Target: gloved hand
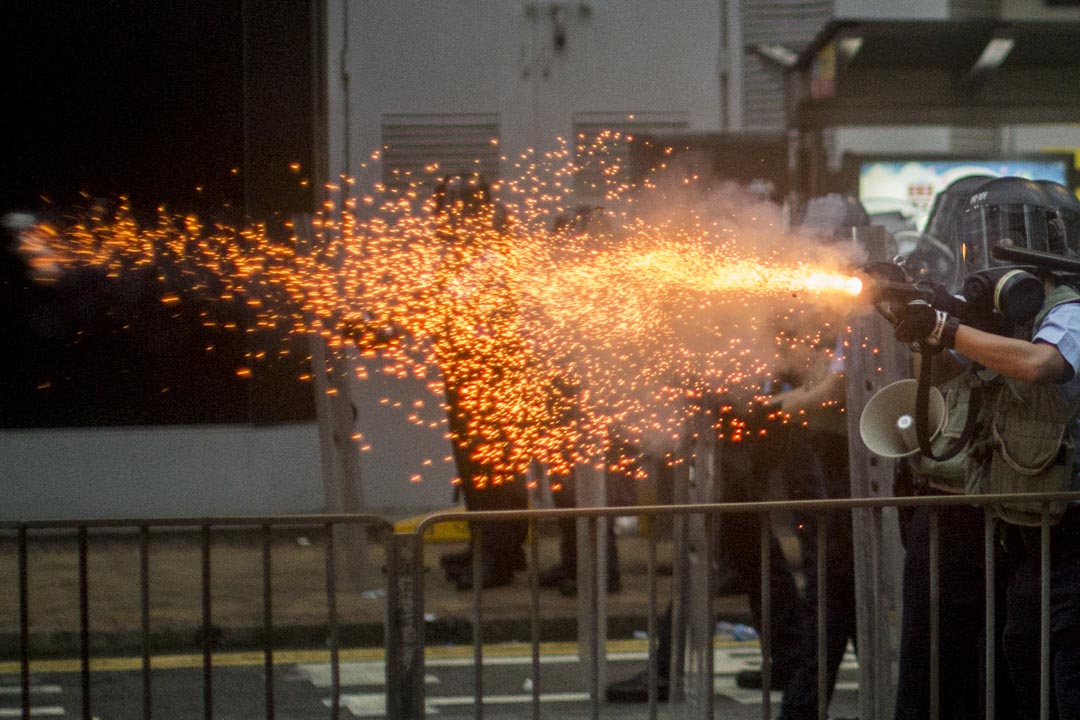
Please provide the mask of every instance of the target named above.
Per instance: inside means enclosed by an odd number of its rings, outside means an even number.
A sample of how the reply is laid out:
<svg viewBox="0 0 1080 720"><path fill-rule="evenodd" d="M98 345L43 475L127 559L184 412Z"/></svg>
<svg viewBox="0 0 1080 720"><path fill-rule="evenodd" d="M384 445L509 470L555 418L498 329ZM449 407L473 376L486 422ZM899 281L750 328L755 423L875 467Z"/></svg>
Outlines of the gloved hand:
<svg viewBox="0 0 1080 720"><path fill-rule="evenodd" d="M898 341L908 344L917 350L934 352L953 347L955 343L955 336L959 323L958 319L941 310L936 309L924 300L916 300L908 303L898 315L898 321L893 332Z"/></svg>

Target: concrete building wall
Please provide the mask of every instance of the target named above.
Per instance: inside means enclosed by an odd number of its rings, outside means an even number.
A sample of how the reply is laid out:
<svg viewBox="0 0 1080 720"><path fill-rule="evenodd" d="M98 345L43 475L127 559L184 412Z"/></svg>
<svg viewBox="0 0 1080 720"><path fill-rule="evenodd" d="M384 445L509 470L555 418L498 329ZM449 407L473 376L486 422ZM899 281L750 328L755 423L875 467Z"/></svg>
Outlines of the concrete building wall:
<svg viewBox="0 0 1080 720"><path fill-rule="evenodd" d="M18 520L312 513L324 509L316 424L306 423L266 427L236 426L197 426L8 431L0 432L0 456L3 460L3 501L0 505L0 520Z"/></svg>
<svg viewBox="0 0 1080 720"><path fill-rule="evenodd" d="M844 19L872 19L876 20L889 19L921 20L946 19L950 16L950 3L946 0L898 0L886 3L879 0L835 0L834 8L834 17Z"/></svg>
<svg viewBox="0 0 1080 720"><path fill-rule="evenodd" d="M739 83L725 82L729 98L725 112L721 75L739 66L742 44L737 24L731 25L740 3L694 0L671 3L612 0L577 2L493 2L466 0L450 3L373 0L363 3L331 2L326 5L327 37L328 164L331 181L342 175L353 177L357 194L383 179L383 128L413 124L417 128L464 123L492 127L497 137L503 179L517 175L512 165L531 149L541 153L557 147L557 138L570 139L575 127L586 125L661 126L668 124L692 131L719 131L723 125L741 122ZM366 506L426 509L445 507L453 501L450 480L455 473L439 398L422 382L385 378L373 362L366 381L347 384L366 450L359 455L362 494ZM406 420L412 407L423 417Z"/></svg>
<svg viewBox="0 0 1080 720"><path fill-rule="evenodd" d="M346 142L353 160L348 172L356 175L359 187L379 178L377 164L362 170L359 161L381 146L380 125L385 115L437 115L481 113L497 115L502 153L511 159L530 148L542 151L554 146L555 137L569 137L575 113L603 113L613 117L653 113L681 113L692 130L718 130L722 119L720 69L731 64L721 49L722 4L713 0L699 0L670 3L594 0L582 3L548 2L488 2L469 0L451 3L400 2L381 0L357 4L330 4L328 23L329 51L348 75L347 88L341 74L331 70L330 86L331 122L336 140L330 147L331 158L342 164ZM340 123L347 104L349 117L347 129Z"/></svg>

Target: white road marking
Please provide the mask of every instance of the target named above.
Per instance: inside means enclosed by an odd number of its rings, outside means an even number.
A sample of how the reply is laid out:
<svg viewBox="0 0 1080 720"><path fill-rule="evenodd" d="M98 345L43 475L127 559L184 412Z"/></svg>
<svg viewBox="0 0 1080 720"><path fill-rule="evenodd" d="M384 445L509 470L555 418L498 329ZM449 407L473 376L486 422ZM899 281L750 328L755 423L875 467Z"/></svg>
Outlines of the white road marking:
<svg viewBox="0 0 1080 720"><path fill-rule="evenodd" d="M533 698L532 694L515 694L511 695L484 695L483 704L522 704L531 703ZM566 693L541 693L540 702L582 702L590 700L588 693L564 692ZM457 696L453 697L439 697L429 698L425 701L428 705L441 706L457 706L472 705L475 701L472 696Z"/></svg>
<svg viewBox="0 0 1080 720"><path fill-rule="evenodd" d="M372 686L383 687L385 683L385 667L383 661L365 661L361 662L341 662L339 668L341 687L360 686ZM328 663L311 663L295 665L299 672L317 688L328 688L333 686L331 667ZM433 675L425 673L425 684L436 684L439 680ZM429 668L432 663L426 663Z"/></svg>
<svg viewBox="0 0 1080 720"><path fill-rule="evenodd" d="M360 693L356 694L342 694L339 707L346 709L355 717L384 717L386 713L385 698L382 693ZM425 709L428 714L438 714L438 707L471 706L476 702L473 696L453 696L449 697L429 697L425 699ZM529 694L515 694L513 695L485 695L483 699L484 705L499 704L527 704L532 702L533 696ZM567 702L584 702L589 700L588 693L541 693L540 703ZM330 707L333 699L325 698L322 703L326 707Z"/></svg>
<svg viewBox="0 0 1080 720"><path fill-rule="evenodd" d="M59 685L46 685L30 685L30 694L59 694L63 691ZM4 685L0 687L0 695L21 695L21 686L16 686Z"/></svg>
<svg viewBox="0 0 1080 720"><path fill-rule="evenodd" d="M762 704L761 690L739 688L734 681L738 671L761 668L760 651L755 647L714 648L714 692L745 705ZM385 666L382 660L339 663L341 686L364 686L381 688L385 687ZM385 692L343 693L339 705L357 717L383 718L386 712ZM295 665L300 673L315 686L324 689L332 686L329 663L308 663ZM430 714L437 714L440 707L466 707L475 704L475 698L470 695L437 696L427 695L424 704ZM483 666L531 666L532 658L528 655L501 656L489 654L483 657ZM432 658L425 662L425 669L470 667L476 663L470 658ZM487 695L483 697L483 704L530 704L534 696L528 694ZM589 694L584 692L541 693L540 702L589 702ZM540 659L541 665L574 664L581 662L576 654L543 655ZM608 653L608 662L645 661L649 656L644 652ZM859 666L850 646L841 665L841 670L856 670ZM837 682L836 691L858 691L858 682ZM778 708L782 700L782 691L772 691L771 701ZM425 685L441 684L436 675L425 673ZM332 698L323 698L323 706L330 707Z"/></svg>

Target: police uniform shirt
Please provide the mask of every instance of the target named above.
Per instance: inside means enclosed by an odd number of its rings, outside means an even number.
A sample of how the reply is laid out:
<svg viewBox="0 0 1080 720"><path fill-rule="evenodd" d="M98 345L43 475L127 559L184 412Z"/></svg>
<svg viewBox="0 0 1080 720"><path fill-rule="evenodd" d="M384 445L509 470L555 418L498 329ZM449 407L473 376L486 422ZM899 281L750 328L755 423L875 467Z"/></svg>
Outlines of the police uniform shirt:
<svg viewBox="0 0 1080 720"><path fill-rule="evenodd" d="M1067 369L1067 377L1059 381L1060 388L1068 402L1075 402L1080 396L1080 303L1067 303L1051 309L1033 337L1033 342L1043 342L1054 346L1066 361ZM1070 420L1069 431L1074 443L1074 447L1080 448L1080 414ZM1073 477L1071 490L1080 490L1080 473Z"/></svg>

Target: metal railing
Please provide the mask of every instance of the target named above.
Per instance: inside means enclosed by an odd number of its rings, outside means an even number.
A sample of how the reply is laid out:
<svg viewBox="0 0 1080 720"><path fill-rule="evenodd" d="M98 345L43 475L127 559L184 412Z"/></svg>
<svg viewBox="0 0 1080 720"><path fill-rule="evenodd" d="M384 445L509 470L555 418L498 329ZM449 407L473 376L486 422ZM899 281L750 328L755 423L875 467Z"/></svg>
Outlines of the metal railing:
<svg viewBox="0 0 1080 720"><path fill-rule="evenodd" d="M1080 501L1080 493L1038 494L918 497L724 503L685 506L644 506L555 510L442 513L425 518L413 533L396 533L392 542L403 562L395 570L412 578L400 599L413 608L401 618L412 617L412 626L389 627L388 656L393 645L394 672L403 674L401 699L387 698L392 718L424 718L423 531L441 522L468 521L481 528L485 522L527 518L534 533L538 521L572 518L584 519L595 538L599 519L632 515L648 517L700 515L706 519L733 513L755 513L761 516L761 586L762 598L760 638L762 658L770 657L772 645L770 575L771 513L793 511L818 515L840 511L868 514L875 534L868 551L881 553L882 512L889 508L930 507L930 597L930 718L938 718L940 704L938 654L940 631L940 579L937 569L940 552L938 515L943 507L978 506L984 509L985 588L995 588L995 524L988 508L1006 502L1043 503L1040 539L1042 574L1040 652L1041 674L1040 700L1041 718L1049 718L1050 626L1050 598L1049 589L1050 535L1049 506L1051 502ZM817 617L818 717L826 718L826 579L828 564L823 522L817 522ZM656 536L649 536L647 573L649 658L648 714L651 719L657 715L656 637L657 621L656 575L657 569ZM535 544L529 569L531 642L533 660L531 717L540 718L539 627L540 614ZM592 718L599 718L603 699L598 682L603 655L597 645L597 620L593 610L591 626L581 629L588 666L585 670ZM476 582L472 599L474 659L474 717L483 718L481 592ZM987 642L985 656L986 686L985 690L986 718L995 717L994 642ZM593 572L580 601L589 608L603 589L595 570L600 564L595 554L586 564ZM767 661L762 663L762 718L770 718L771 667ZM985 632L988 639L996 636L994 591L985 592ZM711 717L712 681L696 687L705 697L694 698L704 717ZM879 627L884 622L883 597L873 597L875 610L870 621ZM474 578L480 577L480 557L477 543L473 553ZM703 674L710 677L712 652L705 652ZM873 717L885 717L877 708L889 706L879 698L874 703ZM702 563L711 573L711 562Z"/></svg>
<svg viewBox="0 0 1080 720"><path fill-rule="evenodd" d="M199 643L202 656L202 702L204 719L210 720L214 713L214 638L211 561L214 530L227 528L260 535L261 567L262 639L265 717L272 720L276 711L274 679L274 613L272 599L272 541L275 530L306 528L324 530L325 585L327 642L333 681L332 719L338 716L340 701L339 622L336 598L338 582L335 559L335 531L347 527L369 527L385 533L393 532L393 524L378 516L362 514L332 515L327 514L261 517L210 517L202 518L118 519L75 521L0 522L0 531L15 533L17 543L20 693L22 718L31 718L31 656L29 577L29 549L32 533L54 538L57 533L75 532L78 571L79 643L81 715L85 720L93 718L91 672L91 639L88 556L91 531L136 532L138 540L142 718L150 720L153 710L151 653L150 541L154 530L198 532L200 565L200 622ZM394 689L395 678L387 677L387 689Z"/></svg>
<svg viewBox="0 0 1080 720"><path fill-rule="evenodd" d="M338 717L341 693L334 529L358 525L387 533L385 642L386 716L408 720L425 717L425 602L424 557L425 532L439 523L465 521L480 535L488 522L526 519L532 538L537 538L538 523L573 517L587 533L593 552L579 558L581 571L578 596L584 622L578 629L591 717L601 717L604 652L601 643L602 560L597 551L604 524L619 516L701 518L711 538L719 516L748 512L761 517L761 614L759 630L762 658L770 657L773 638L770 579L772 515L794 511L820 517L825 513L849 512L868 520L873 534L858 552L881 553L882 514L891 508L929 507L930 519L930 717L936 718L940 707L939 662L941 583L937 567L941 549L939 515L944 508L966 505L984 508L985 589L995 588L995 525L989 508L1004 501L1043 503L1042 523L1039 531L1042 568L1040 655L1040 709L1042 718L1049 718L1050 636L1050 502L1080 501L1080 493L995 496L949 496L668 505L516 511L452 512L429 515L410 532L394 532L390 522L375 515L327 515L0 523L0 531L16 535L18 564L19 658L22 717L30 718L31 650L28 547L35 533L73 532L76 536L78 565L79 641L82 717L92 718L88 548L91 531L135 531L138 538L142 716L152 716L150 590L150 538L161 528L182 528L199 533L203 715L208 720L214 716L214 653L211 561L214 529L232 528L258 534L261 552L265 718L275 717L274 658L274 620L271 541L274 531L284 528L319 528L325 532L326 629L331 669L330 716ZM647 535L648 717L657 717L658 553L656 532ZM472 544L473 708L476 719L484 715L482 560L479 541ZM818 717L826 717L826 576L829 571L823 522L817 522L817 617ZM529 566L532 718L541 717L539 543L532 542ZM685 684L683 700L695 702L703 718L712 716L712 624L704 635L705 648L697 671L710 682ZM995 708L995 643L985 643L986 717L993 718ZM770 692L774 680L769 662L762 662L762 717L771 717ZM994 591L985 592L985 638L996 637ZM871 617L859 619L880 628L886 619L881 597L873 597ZM869 714L877 718L890 703L876 699ZM705 543L703 567L711 575L711 543ZM704 614L711 617L711 597L705 592ZM679 695L672 682L673 701Z"/></svg>

